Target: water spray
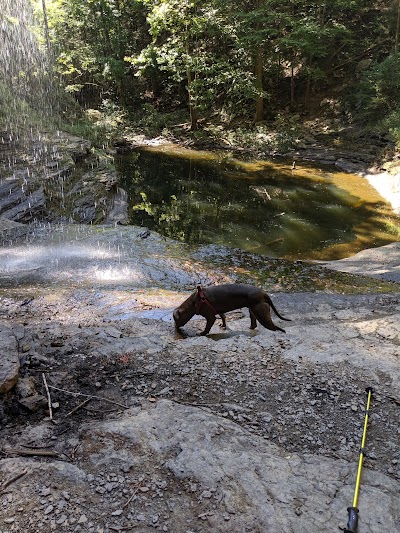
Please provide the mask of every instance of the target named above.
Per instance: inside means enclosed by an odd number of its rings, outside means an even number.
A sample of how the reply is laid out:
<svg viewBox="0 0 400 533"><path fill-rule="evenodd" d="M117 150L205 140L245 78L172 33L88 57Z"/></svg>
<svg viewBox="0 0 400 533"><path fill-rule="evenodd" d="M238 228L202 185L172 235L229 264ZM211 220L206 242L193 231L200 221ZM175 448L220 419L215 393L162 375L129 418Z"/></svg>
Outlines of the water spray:
<svg viewBox="0 0 400 533"><path fill-rule="evenodd" d="M363 463L363 459L365 455L365 448L367 428L368 424L369 412L371 398L373 391L372 387L366 388L367 396L367 401L365 413L364 426L361 445L359 456L358 467L355 488L353 502L352 506L347 508L348 514L348 519L347 526L344 530L344 533L356 533L358 524L358 515L359 511L357 506L361 481L361 475Z"/></svg>

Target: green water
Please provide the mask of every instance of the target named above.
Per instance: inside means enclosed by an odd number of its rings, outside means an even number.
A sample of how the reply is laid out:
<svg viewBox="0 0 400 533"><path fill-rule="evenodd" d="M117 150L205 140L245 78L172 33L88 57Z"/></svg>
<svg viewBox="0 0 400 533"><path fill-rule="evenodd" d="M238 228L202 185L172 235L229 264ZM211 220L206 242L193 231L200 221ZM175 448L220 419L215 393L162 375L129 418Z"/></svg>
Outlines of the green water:
<svg viewBox="0 0 400 533"><path fill-rule="evenodd" d="M228 246L274 257L309 258L325 257L325 259L348 255L362 248L385 244L396 239L386 235L382 221L377 220L383 203L370 198L361 199L357 194L336 186L330 172L308 169L306 173L300 169L292 171L284 166L257 162L242 162L209 156L203 152L201 156L190 151L177 154L142 150L118 157L117 164L123 176L121 186L128 192L130 223L145 226L169 237L193 244L210 243ZM362 227L363 238L360 244L356 227ZM338 252L334 246L348 244ZM352 244L358 243L355 250ZM351 188L357 190L357 184Z"/></svg>

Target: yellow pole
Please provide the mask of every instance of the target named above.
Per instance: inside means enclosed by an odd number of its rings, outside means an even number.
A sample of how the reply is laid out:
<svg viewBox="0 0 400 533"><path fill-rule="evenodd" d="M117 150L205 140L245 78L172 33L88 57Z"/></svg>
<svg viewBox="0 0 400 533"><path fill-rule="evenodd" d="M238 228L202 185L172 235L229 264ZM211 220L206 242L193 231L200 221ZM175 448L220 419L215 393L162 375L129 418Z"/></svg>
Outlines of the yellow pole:
<svg viewBox="0 0 400 533"><path fill-rule="evenodd" d="M357 507L360 487L361 481L361 476L363 463L363 459L365 454L365 447L370 405L373 390L371 386L366 389L367 395L368 393L365 415L364 426L360 451L358 465L357 475L353 501L353 505L347 509L348 513L348 519L347 528L344 529L344 533L356 533L358 524L358 513L359 511Z"/></svg>
<svg viewBox="0 0 400 533"><path fill-rule="evenodd" d="M370 404L372 392L372 388L369 387L367 390L368 394L364 425L362 440L360 454L359 458L357 475L354 496L353 503L353 507L357 508L359 492L361 480L361 476L363 461L364 456L367 430L369 413Z"/></svg>

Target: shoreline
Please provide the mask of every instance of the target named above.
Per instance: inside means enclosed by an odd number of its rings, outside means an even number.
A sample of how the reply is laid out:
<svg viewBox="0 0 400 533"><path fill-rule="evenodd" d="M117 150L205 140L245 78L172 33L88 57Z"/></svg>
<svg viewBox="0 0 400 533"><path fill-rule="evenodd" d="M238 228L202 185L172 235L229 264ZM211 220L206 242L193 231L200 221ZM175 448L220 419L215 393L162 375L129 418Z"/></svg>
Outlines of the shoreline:
<svg viewBox="0 0 400 533"><path fill-rule="evenodd" d="M375 248L365 249L352 256L342 259L330 261L325 261L317 262L320 266L344 273L360 275L400 284L400 242L394 242L390 244Z"/></svg>
<svg viewBox="0 0 400 533"><path fill-rule="evenodd" d="M246 147L233 146L200 142L192 142L188 145L184 140L177 138L172 140L162 136L148 138L144 135L136 135L123 139L131 149L161 146L165 144L174 144L189 149L211 151L226 150L246 152L256 157L262 157L266 159L282 158L289 160L310 163L315 165L321 164L335 167L337 171L349 174L355 174L365 178L368 182L391 206L395 215L400 216L400 164L394 161L386 163L380 168L371 165L372 161L367 159L364 153L348 153L330 148L332 147L315 144L283 154L273 153L265 153L261 154Z"/></svg>

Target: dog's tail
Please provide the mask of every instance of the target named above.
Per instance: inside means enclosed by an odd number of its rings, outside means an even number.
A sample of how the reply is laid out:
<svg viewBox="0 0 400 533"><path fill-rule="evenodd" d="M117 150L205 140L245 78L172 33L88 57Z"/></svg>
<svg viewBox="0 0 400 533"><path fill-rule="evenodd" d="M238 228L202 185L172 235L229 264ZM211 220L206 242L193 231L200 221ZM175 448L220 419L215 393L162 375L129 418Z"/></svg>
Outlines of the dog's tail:
<svg viewBox="0 0 400 533"><path fill-rule="evenodd" d="M277 310L272 301L269 295L265 292L264 293L264 297L266 301L272 309L277 316L281 319L287 321L291 321L291 319L283 317Z"/></svg>

